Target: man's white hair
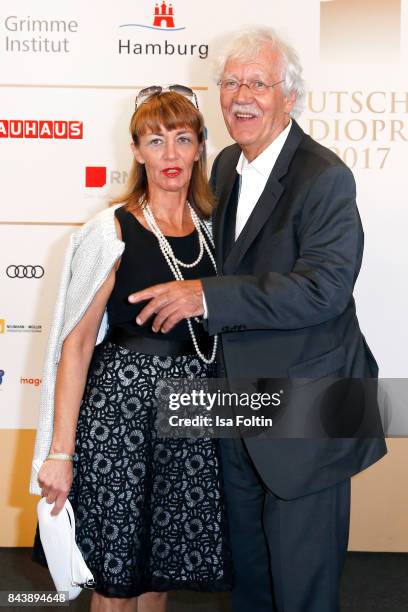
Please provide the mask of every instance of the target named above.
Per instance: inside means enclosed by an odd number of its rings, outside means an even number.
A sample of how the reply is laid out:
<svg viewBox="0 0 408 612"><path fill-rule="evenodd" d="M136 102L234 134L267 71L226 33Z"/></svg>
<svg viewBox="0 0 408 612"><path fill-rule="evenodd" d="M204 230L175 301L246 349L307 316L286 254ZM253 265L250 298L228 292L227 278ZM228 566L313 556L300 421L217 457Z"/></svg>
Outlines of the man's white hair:
<svg viewBox="0 0 408 612"><path fill-rule="evenodd" d="M217 82L221 79L226 64L229 59L236 59L244 61L254 59L259 53L264 46L268 46L272 49L278 51L282 60L281 67L281 77L284 81L282 85L282 90L286 96L292 93L296 93L296 101L291 112L291 116L295 118L300 115L304 108L305 92L305 85L302 75L302 68L296 51L282 39L278 35L272 28L260 27L252 27L238 32L232 37L224 47L218 57L215 63L215 78Z"/></svg>

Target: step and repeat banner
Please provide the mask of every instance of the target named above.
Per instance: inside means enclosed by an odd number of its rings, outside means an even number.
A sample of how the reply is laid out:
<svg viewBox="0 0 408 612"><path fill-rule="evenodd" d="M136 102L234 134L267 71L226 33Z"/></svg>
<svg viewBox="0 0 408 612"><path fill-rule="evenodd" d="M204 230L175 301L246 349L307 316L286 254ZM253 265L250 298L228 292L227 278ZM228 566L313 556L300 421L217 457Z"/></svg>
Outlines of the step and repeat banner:
<svg viewBox="0 0 408 612"><path fill-rule="evenodd" d="M83 2L79 0L2 0L0 10L0 148L1 162L0 271L0 430L32 429L36 426L44 356L63 255L70 233L123 191L131 161L128 127L138 89L149 85L177 83L193 86L206 121L210 164L219 150L230 142L219 110L218 89L212 77L212 63L219 47L232 31L248 25L267 25L276 28L299 52L309 93L300 124L313 138L336 152L355 173L358 190L358 203L366 234L365 261L355 290L360 324L380 365L382 378L407 378L408 300L406 253L408 218L408 0L238 0L194 2L187 0L121 0L117 2Z"/></svg>

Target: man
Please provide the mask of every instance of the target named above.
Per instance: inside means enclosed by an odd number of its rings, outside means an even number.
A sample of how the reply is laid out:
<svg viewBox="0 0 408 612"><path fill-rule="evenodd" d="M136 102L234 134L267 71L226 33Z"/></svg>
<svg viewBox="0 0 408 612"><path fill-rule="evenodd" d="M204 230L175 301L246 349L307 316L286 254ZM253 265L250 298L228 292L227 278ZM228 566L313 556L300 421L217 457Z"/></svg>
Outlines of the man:
<svg viewBox="0 0 408 612"><path fill-rule="evenodd" d="M209 334L220 334L221 374L232 380L243 378L272 378L315 379L331 376L351 379L377 376L378 367L360 331L352 293L361 263L364 236L355 202L355 186L352 174L337 156L308 137L293 119L304 95L300 66L295 52L270 30L258 29L237 36L226 51L219 79L221 107L229 133L237 143L223 150L214 161L211 179L219 204L214 217L214 233L219 277L157 285L130 297L131 301L151 300L137 319L141 324L154 314L153 330L165 332L183 318L205 314ZM378 460L386 452L383 439L340 438L337 429L332 439L276 439L253 436L222 441L223 465L236 581L232 599L234 612L334 612L338 610L339 582L347 548L350 501L350 477Z"/></svg>

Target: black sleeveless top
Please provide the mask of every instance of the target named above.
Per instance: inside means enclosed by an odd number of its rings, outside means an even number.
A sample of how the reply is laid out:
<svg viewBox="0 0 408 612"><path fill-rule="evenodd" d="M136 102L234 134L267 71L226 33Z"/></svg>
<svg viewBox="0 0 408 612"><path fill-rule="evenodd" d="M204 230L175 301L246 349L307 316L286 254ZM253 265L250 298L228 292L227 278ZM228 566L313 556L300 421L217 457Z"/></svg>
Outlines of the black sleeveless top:
<svg viewBox="0 0 408 612"><path fill-rule="evenodd" d="M157 238L139 222L133 214L121 207L115 210L115 215L120 224L125 248L121 258L121 262L116 274L115 284L107 304L109 328L120 328L130 334L140 335L150 338L157 338L181 341L191 341L187 321L181 321L169 332L165 334L153 332L151 328L153 317L142 326L138 325L135 321L136 317L145 305L146 301L136 304L128 303L128 297L131 293L148 287L157 284L175 280L174 276L167 263L161 251ZM167 237L176 257L186 263L192 262L197 258L199 251L198 235L195 229L191 234L181 237ZM208 276L214 276L215 272L206 250L201 260L194 268L181 268L183 276L186 280L201 278ZM208 337L201 324L192 320L195 333L201 350L208 348Z"/></svg>

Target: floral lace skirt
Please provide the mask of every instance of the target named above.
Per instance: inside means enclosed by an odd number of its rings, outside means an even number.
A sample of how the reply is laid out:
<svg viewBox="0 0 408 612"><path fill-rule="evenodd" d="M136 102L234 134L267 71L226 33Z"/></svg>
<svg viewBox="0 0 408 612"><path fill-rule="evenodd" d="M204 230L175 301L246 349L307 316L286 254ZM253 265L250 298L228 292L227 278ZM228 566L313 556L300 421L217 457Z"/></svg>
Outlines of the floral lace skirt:
<svg viewBox="0 0 408 612"><path fill-rule="evenodd" d="M231 588L231 571L217 439L160 439L155 428L156 406L155 392L157 382L165 378L209 377L214 375L214 367L205 365L194 356L161 357L143 354L106 342L95 349L81 406L78 421L73 485L69 497L75 512L77 542L96 580L96 591L109 597L133 597L149 591L187 590L206 591L222 591ZM37 531L33 556L38 562L45 562Z"/></svg>

